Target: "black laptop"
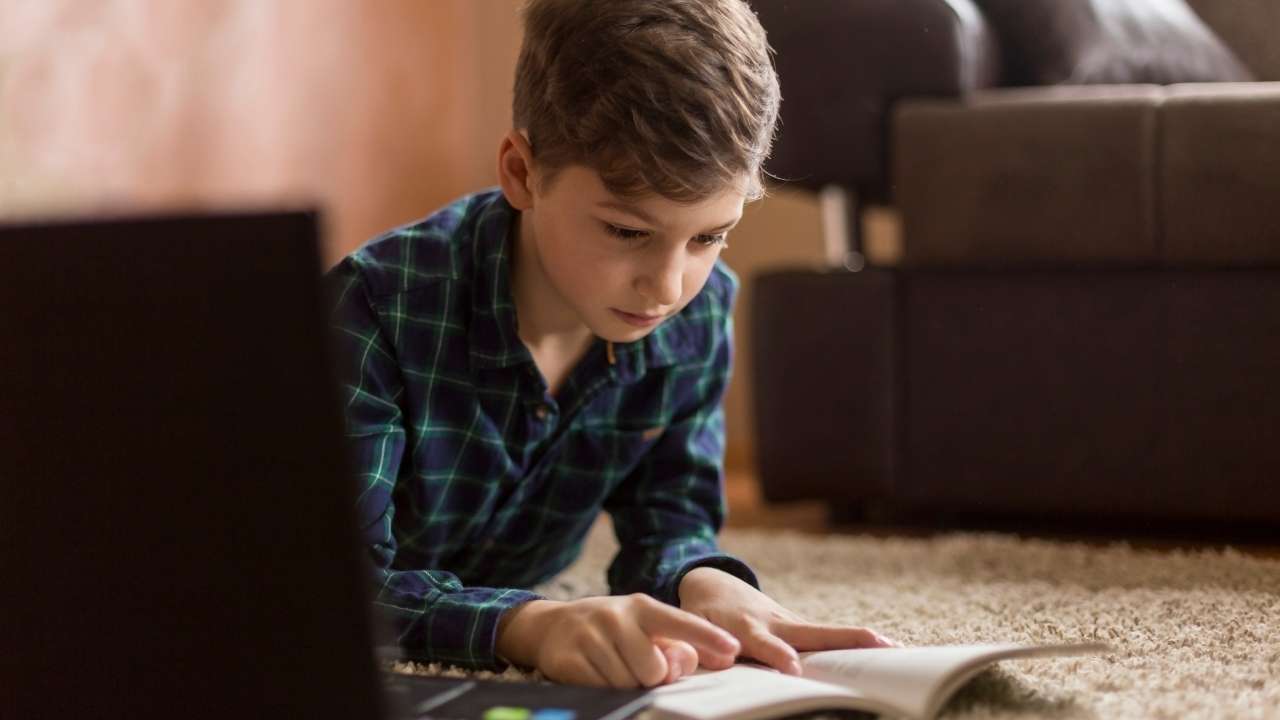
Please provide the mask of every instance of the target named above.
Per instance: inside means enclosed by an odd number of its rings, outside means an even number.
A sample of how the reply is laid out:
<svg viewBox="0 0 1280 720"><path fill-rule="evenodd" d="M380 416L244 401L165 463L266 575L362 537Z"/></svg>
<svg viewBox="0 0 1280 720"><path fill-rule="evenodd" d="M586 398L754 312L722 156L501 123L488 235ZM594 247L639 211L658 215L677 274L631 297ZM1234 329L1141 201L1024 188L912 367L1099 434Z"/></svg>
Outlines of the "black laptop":
<svg viewBox="0 0 1280 720"><path fill-rule="evenodd" d="M355 482L342 446L340 395L330 367L315 214L292 212L106 219L0 226L0 718L257 718L520 717L571 720L628 716L645 705L645 693L385 675L374 656L374 621L368 610L366 568L355 525Z"/></svg>

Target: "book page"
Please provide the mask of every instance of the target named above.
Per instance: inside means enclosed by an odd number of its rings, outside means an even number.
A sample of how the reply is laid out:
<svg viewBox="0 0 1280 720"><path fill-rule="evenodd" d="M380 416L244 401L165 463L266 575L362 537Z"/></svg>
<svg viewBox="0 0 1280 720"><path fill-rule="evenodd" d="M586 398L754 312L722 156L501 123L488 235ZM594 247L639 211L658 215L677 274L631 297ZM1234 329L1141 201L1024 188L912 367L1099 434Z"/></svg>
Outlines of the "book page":
<svg viewBox="0 0 1280 720"><path fill-rule="evenodd" d="M992 644L825 651L800 654L806 678L842 686L882 706L900 708L904 714L917 718L932 718L946 701L961 685L986 666L1002 659L1032 656L1080 654L1105 651L1106 645L1069 645L1031 646L1015 644Z"/></svg>
<svg viewBox="0 0 1280 720"><path fill-rule="evenodd" d="M784 674L772 669L746 664L740 664L721 671L700 670L671 684L654 689L652 710L656 718L685 718L693 720L772 718L819 709L863 709L873 712L890 711L858 696L856 692L836 686Z"/></svg>

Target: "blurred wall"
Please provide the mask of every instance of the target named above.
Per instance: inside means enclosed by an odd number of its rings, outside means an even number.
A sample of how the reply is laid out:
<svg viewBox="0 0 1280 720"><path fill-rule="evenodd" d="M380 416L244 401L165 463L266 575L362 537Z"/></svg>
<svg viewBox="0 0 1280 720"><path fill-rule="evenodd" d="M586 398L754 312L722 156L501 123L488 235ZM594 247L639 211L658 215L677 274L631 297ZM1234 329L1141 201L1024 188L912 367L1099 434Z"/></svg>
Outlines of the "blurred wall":
<svg viewBox="0 0 1280 720"><path fill-rule="evenodd" d="M318 204L326 210L326 258L332 263L376 232L421 216L459 195L494 183L497 143L510 124L511 83L519 44L518 0L63 0L5 0L0 9L0 218L53 214ZM816 203L804 194L781 191L749 208L724 257L745 280L737 315L738 367L726 404L731 465L745 466L751 461L749 375L751 276L766 266L816 263L822 257Z"/></svg>
<svg viewBox="0 0 1280 720"><path fill-rule="evenodd" d="M483 14L469 0L380 0L366 4L340 0L5 0L0 25L0 206L7 214L81 210L224 206L229 204L320 203L329 211L330 259L391 220L411 217L482 181L484 172L471 156L486 125L478 120L488 105L479 89L488 64L478 62Z"/></svg>

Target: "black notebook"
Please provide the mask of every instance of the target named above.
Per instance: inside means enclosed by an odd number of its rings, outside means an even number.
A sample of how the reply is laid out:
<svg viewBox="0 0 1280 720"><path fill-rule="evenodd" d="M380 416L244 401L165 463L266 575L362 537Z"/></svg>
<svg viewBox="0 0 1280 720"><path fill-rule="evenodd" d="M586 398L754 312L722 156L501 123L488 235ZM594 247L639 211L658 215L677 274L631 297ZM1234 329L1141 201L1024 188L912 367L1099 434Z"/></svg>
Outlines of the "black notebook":
<svg viewBox="0 0 1280 720"><path fill-rule="evenodd" d="M638 709L644 693L549 686L387 678L377 667L366 555L357 538L356 483L345 454L338 388L331 372L316 218L312 213L261 213L107 218L0 226L0 431L0 639L0 718L300 718L330 720L431 717L561 720L623 717Z"/></svg>
<svg viewBox="0 0 1280 720"><path fill-rule="evenodd" d="M621 690L538 683L427 677L393 674L387 674L386 681L388 700L400 716L426 720L618 720L629 717L649 705L651 696L646 690Z"/></svg>

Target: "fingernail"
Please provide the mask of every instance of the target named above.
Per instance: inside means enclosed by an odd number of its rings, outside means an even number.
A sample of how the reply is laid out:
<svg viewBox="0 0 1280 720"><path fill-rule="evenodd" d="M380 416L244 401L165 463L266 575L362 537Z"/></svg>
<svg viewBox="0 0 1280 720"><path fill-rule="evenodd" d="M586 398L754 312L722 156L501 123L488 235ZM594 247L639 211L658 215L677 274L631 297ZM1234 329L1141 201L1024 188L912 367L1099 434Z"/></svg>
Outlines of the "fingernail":
<svg viewBox="0 0 1280 720"><path fill-rule="evenodd" d="M791 661L788 666L788 671L792 674L798 676L803 674L803 670L799 662L795 661Z"/></svg>

